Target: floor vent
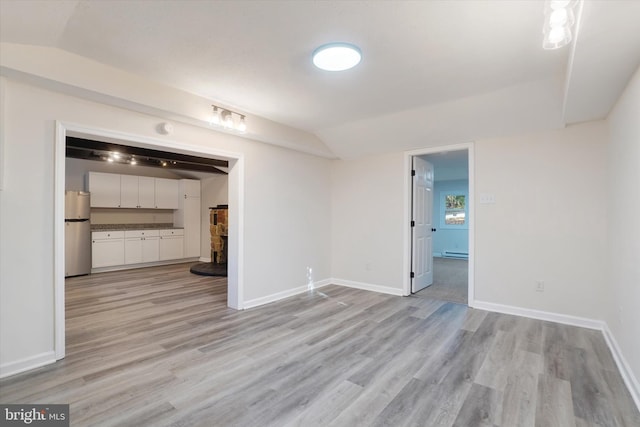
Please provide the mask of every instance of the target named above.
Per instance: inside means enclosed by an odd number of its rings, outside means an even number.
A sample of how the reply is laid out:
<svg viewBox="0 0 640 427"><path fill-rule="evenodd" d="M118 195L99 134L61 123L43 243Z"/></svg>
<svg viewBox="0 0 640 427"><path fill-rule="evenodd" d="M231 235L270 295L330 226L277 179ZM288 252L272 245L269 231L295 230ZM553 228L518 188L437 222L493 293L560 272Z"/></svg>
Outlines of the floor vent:
<svg viewBox="0 0 640 427"><path fill-rule="evenodd" d="M442 257L445 258L466 259L468 259L468 253L466 252L446 251L442 252Z"/></svg>

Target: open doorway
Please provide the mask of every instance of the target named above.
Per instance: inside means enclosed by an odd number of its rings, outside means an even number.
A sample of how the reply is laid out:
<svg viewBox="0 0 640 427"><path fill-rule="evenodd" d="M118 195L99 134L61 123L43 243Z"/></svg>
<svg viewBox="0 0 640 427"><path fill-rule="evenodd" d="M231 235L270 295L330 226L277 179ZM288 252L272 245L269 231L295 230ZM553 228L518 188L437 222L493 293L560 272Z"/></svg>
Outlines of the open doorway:
<svg viewBox="0 0 640 427"><path fill-rule="evenodd" d="M407 153L405 165L408 177L406 191L408 228L406 254L408 279L405 283L405 295L412 294L416 296L466 304L472 304L473 295L473 144L462 144L454 146L426 149Z"/></svg>
<svg viewBox="0 0 640 427"><path fill-rule="evenodd" d="M243 202L244 159L242 154L201 146L194 146L173 141L160 140L136 135L127 135L121 133L57 122L55 142L54 223L54 234L55 248L54 255L55 351L57 360L65 357L65 245L64 212L66 169L66 137L70 136L123 144L133 147L152 149L156 148L175 153L199 156L214 159L223 159L228 161L228 188L229 220L228 254L227 305L232 308L243 309L242 255L243 237Z"/></svg>

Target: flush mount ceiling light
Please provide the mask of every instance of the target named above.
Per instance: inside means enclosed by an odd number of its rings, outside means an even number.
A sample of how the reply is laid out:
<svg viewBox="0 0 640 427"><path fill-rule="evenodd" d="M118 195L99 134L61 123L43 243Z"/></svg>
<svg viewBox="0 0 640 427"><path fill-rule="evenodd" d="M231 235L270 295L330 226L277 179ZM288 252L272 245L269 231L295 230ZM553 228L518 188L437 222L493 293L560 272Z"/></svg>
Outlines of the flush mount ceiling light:
<svg viewBox="0 0 640 427"><path fill-rule="evenodd" d="M231 110L214 105L212 105L213 111L212 115L209 121L210 125L222 127L227 130L234 130L243 133L247 131L246 119L245 115ZM239 119L235 119L234 115Z"/></svg>
<svg viewBox="0 0 640 427"><path fill-rule="evenodd" d="M575 22L574 8L580 0L546 0L544 9L545 19L543 30L544 37L543 42L543 48L548 50L560 48L570 43L572 39L572 34L571 29Z"/></svg>
<svg viewBox="0 0 640 427"><path fill-rule="evenodd" d="M343 71L354 67L360 62L362 57L360 49L356 46L348 43L331 43L318 47L313 54L313 62L316 67L328 71Z"/></svg>

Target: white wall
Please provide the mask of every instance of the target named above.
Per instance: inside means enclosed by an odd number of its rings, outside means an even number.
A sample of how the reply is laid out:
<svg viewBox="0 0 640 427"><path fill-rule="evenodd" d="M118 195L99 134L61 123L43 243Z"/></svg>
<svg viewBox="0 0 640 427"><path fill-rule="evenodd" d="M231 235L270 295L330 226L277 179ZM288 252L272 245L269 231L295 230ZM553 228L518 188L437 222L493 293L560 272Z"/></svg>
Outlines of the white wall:
<svg viewBox="0 0 640 427"><path fill-rule="evenodd" d="M332 272L334 278L402 290L403 220L403 170L404 166L402 153L393 153L360 159L332 161L332 248L331 252Z"/></svg>
<svg viewBox="0 0 640 427"><path fill-rule="evenodd" d="M438 180L438 175L436 175L436 180L434 183L433 216L433 226L437 231L432 235L433 247L433 253L440 255L445 251L469 252L469 241L468 218L466 224L462 226L443 228L443 219L441 213L442 208L441 200L442 192L454 191L457 192L462 192L467 195L466 201L468 198L469 185L468 180Z"/></svg>
<svg viewBox="0 0 640 427"><path fill-rule="evenodd" d="M607 294L604 317L636 379L636 395L640 398L640 387L638 383L640 376L640 223L635 217L640 210L640 68L635 74L608 119L610 138L608 149L608 160L609 180L607 188L608 224L609 250L607 262Z"/></svg>
<svg viewBox="0 0 640 427"><path fill-rule="evenodd" d="M210 226L209 207L212 207L223 204L228 204L228 175L214 175L201 179L201 199L202 203L201 214L201 228L202 232L201 239L201 259L210 260L211 254Z"/></svg>
<svg viewBox="0 0 640 427"><path fill-rule="evenodd" d="M496 198L496 205L478 205L476 196L475 240L476 244L475 296L477 300L588 318L600 318L602 310L600 306L604 293L606 247L606 164L602 162L606 157L607 130L605 122L592 122L559 130L516 137L477 141L475 148L475 193L493 193ZM400 152L360 159L333 161L332 166L332 274L336 278L394 288L402 289L403 158ZM545 280L545 293L534 292L535 280Z"/></svg>
<svg viewBox="0 0 640 427"><path fill-rule="evenodd" d="M475 148L476 194L489 193L495 196L496 204L479 204L476 196L475 273L475 296L477 300L594 319L602 316L601 302L604 296L606 245L606 150L607 132L605 123L601 121L571 126L565 129L514 137L478 141ZM534 290L536 280L545 281L545 291L541 293Z"/></svg>
<svg viewBox="0 0 640 427"><path fill-rule="evenodd" d="M306 285L306 267L312 266L316 281L330 277L329 247L330 243L330 181L328 160L180 123L174 123L175 130L171 136L161 136L154 131L161 120L154 117L51 92L8 80L5 95L6 111L2 121L6 137L4 154L5 184L0 197L0 367L5 371L22 363L27 363L53 351L54 304L53 295L53 234L54 178L53 146L56 120L154 138L163 138L194 146L211 147L244 154L245 177L244 186L244 266L244 300L250 300Z"/></svg>

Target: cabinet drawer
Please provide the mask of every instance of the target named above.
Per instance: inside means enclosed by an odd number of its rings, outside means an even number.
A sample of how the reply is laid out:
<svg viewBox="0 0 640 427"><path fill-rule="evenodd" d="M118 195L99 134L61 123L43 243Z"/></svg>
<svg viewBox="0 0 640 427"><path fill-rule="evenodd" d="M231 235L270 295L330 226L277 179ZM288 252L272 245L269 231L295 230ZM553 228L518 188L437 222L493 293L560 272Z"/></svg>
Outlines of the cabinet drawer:
<svg viewBox="0 0 640 427"><path fill-rule="evenodd" d="M165 230L159 230L159 235L162 236L183 236L184 234L184 229L167 229Z"/></svg>
<svg viewBox="0 0 640 427"><path fill-rule="evenodd" d="M101 232L92 232L92 238L93 240L114 239L122 239L126 236L124 231L103 231Z"/></svg>
<svg viewBox="0 0 640 427"><path fill-rule="evenodd" d="M131 238L138 237L136 238L147 237L155 237L159 236L159 230L127 230L125 231L124 232L124 237L127 238Z"/></svg>

